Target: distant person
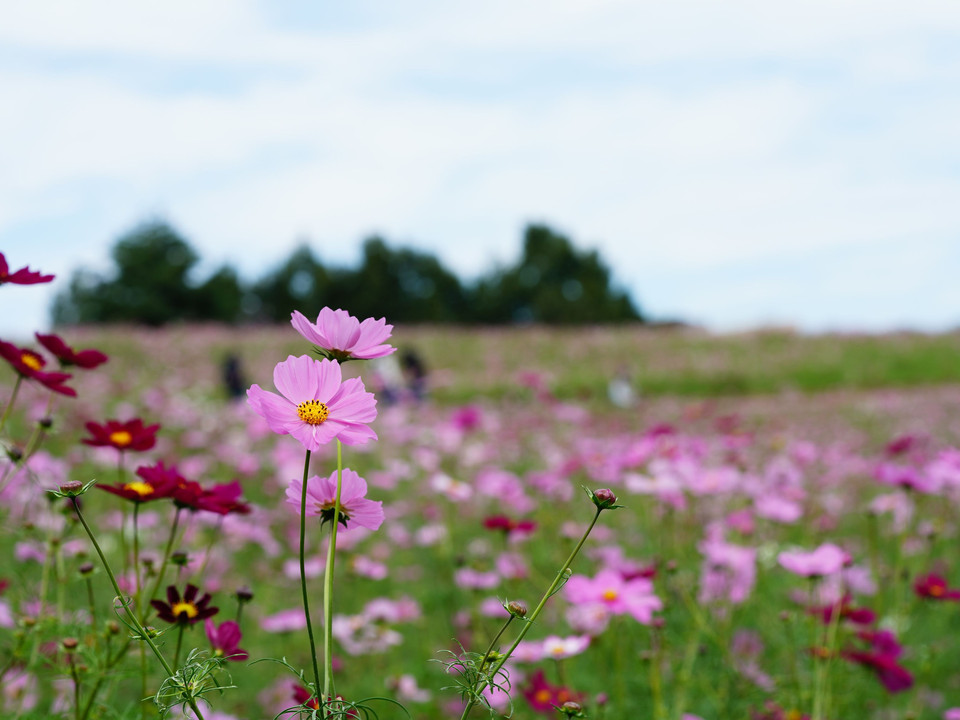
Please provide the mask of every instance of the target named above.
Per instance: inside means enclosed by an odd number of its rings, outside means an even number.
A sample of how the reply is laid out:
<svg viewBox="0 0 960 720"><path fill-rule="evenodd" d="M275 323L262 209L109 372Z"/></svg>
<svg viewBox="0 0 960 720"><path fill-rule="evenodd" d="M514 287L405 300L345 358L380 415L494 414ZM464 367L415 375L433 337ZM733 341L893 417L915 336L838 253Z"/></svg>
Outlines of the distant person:
<svg viewBox="0 0 960 720"><path fill-rule="evenodd" d="M224 386L227 393L228 398L232 401L242 398L245 394L247 384L244 380L239 357L232 353L226 356L222 366L222 374Z"/></svg>
<svg viewBox="0 0 960 720"><path fill-rule="evenodd" d="M608 385L608 397L611 403L620 408L629 408L633 406L636 401L637 394L635 390L629 373L626 367L620 367Z"/></svg>
<svg viewBox="0 0 960 720"><path fill-rule="evenodd" d="M404 373L395 355L391 354L381 358L377 358L372 361L374 387L379 401L387 406L395 404L403 398Z"/></svg>
<svg viewBox="0 0 960 720"><path fill-rule="evenodd" d="M419 401L423 400L426 395L426 371L424 363L416 351L409 349L404 351L401 357L401 365L404 377L406 378L407 386L409 393L414 400Z"/></svg>

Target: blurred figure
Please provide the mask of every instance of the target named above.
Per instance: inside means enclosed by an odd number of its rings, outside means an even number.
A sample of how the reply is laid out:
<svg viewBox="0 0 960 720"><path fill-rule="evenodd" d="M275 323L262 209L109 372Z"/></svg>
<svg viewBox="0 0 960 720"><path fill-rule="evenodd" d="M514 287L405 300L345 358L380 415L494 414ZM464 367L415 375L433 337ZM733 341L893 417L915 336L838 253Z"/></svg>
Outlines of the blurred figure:
<svg viewBox="0 0 960 720"><path fill-rule="evenodd" d="M231 352L226 357L222 366L222 374L224 386L229 400L233 401L244 397L247 385L244 380L239 357Z"/></svg>
<svg viewBox="0 0 960 720"><path fill-rule="evenodd" d="M412 398L416 401L420 401L424 399L426 395L426 372L425 365L416 351L409 349L404 351L401 357L401 363L403 374L406 379L408 390Z"/></svg>
<svg viewBox="0 0 960 720"><path fill-rule="evenodd" d="M404 374L394 354L371 360L373 371L373 385L379 402L387 406L395 404L401 400L403 393Z"/></svg>
<svg viewBox="0 0 960 720"><path fill-rule="evenodd" d="M621 366L608 384L608 397L611 403L620 408L629 408L633 406L636 400L636 392L633 386L630 375L626 367Z"/></svg>

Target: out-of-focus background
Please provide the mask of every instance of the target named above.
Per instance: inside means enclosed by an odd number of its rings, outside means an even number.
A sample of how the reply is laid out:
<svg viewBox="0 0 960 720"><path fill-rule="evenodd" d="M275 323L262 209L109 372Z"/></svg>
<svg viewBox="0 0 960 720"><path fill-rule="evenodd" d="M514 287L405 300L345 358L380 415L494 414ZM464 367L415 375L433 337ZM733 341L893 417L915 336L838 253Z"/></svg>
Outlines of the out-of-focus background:
<svg viewBox="0 0 960 720"><path fill-rule="evenodd" d="M720 331L778 324L803 330L938 331L956 327L960 316L960 93L960 5L929 0L911 3L828 0L800 3L587 1L450 3L170 2L40 2L9 5L0 23L0 156L0 244L13 270L25 264L59 276L52 285L7 288L0 300L0 337L25 338L51 323L120 318L135 305L149 323L174 310L184 319L269 320L328 304L404 322L534 322L682 321Z"/></svg>

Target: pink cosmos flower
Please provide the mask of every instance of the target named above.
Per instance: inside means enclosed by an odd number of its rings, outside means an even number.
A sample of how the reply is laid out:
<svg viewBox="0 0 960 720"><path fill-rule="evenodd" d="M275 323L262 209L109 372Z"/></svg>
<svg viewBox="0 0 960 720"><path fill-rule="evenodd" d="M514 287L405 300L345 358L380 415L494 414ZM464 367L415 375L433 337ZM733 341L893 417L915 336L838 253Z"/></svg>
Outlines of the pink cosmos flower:
<svg viewBox="0 0 960 720"><path fill-rule="evenodd" d="M542 646L543 656L557 660L568 658L580 654L589 646L591 638L587 635L579 635L564 637L549 635L542 642Z"/></svg>
<svg viewBox="0 0 960 720"><path fill-rule="evenodd" d="M397 349L384 343L390 336L394 326L386 324L385 319L368 318L361 322L346 311L341 309L333 310L326 306L320 312L315 324L310 323L299 311L293 311L291 318L292 325L304 338L318 347L319 351L327 357L341 362L352 359L370 359L382 357L393 353Z"/></svg>
<svg viewBox="0 0 960 720"><path fill-rule="evenodd" d="M594 578L576 575L570 578L564 588L567 599L572 603L597 604L605 606L612 614L630 614L640 623L651 624L653 612L662 609L662 602L653 592L653 584L649 579L641 578L626 581L620 573L611 569L600 570Z"/></svg>
<svg viewBox="0 0 960 720"><path fill-rule="evenodd" d="M801 576L810 577L820 577L834 574L840 571L849 558L848 554L834 543L824 543L811 552L795 551L783 551L778 556L778 563L788 571Z"/></svg>
<svg viewBox="0 0 960 720"><path fill-rule="evenodd" d="M323 445L337 439L347 445L358 445L377 438L376 433L367 426L377 417L376 401L372 393L366 392L362 382L358 377L343 381L340 366L336 361L325 359L319 361L305 355L298 357L290 356L274 368L274 382L281 395L266 391L254 384L247 390L248 402L255 412L265 419L271 430L279 434L291 434L309 451L317 451Z"/></svg>
<svg viewBox="0 0 960 720"><path fill-rule="evenodd" d="M343 468L342 475L339 520L347 530L357 525L376 531L385 519L382 502L366 499L367 482L356 473L348 468ZM311 476L307 482L307 514L321 517L323 523L332 520L336 497L337 481L337 470L328 477ZM302 480L296 479L291 482L286 491L288 503L295 506L299 514L303 487Z"/></svg>

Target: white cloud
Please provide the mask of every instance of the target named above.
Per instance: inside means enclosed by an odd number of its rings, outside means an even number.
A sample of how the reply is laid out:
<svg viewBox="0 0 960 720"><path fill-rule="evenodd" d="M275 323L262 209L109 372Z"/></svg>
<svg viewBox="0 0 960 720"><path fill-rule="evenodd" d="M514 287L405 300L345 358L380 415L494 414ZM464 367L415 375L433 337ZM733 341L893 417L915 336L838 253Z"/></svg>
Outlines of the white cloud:
<svg viewBox="0 0 960 720"><path fill-rule="evenodd" d="M476 3L359 4L351 21L273 23L265 6L254 2L22 3L6 11L0 39L10 49L0 71L6 109L0 113L0 241L25 261L64 274L76 263L97 263L117 234L151 211L169 215L211 263L229 260L252 272L280 260L302 235L316 240L325 259L347 262L362 237L374 231L436 250L454 269L469 276L515 256L520 227L528 220L545 220L600 248L621 279L639 289L643 302L722 322L763 318L747 310L784 301L783 283L758 282L744 303L695 308L668 294L654 299L642 284L652 270L678 277L715 267L717 288L737 263L860 251L890 239L935 243L960 232L960 129L957 125L960 55L950 44L960 33L960 11L954 2L901 3L822 0L793 5L749 0L652 2L581 0L519 4L496 0ZM67 226L71 238L54 237Z"/></svg>

